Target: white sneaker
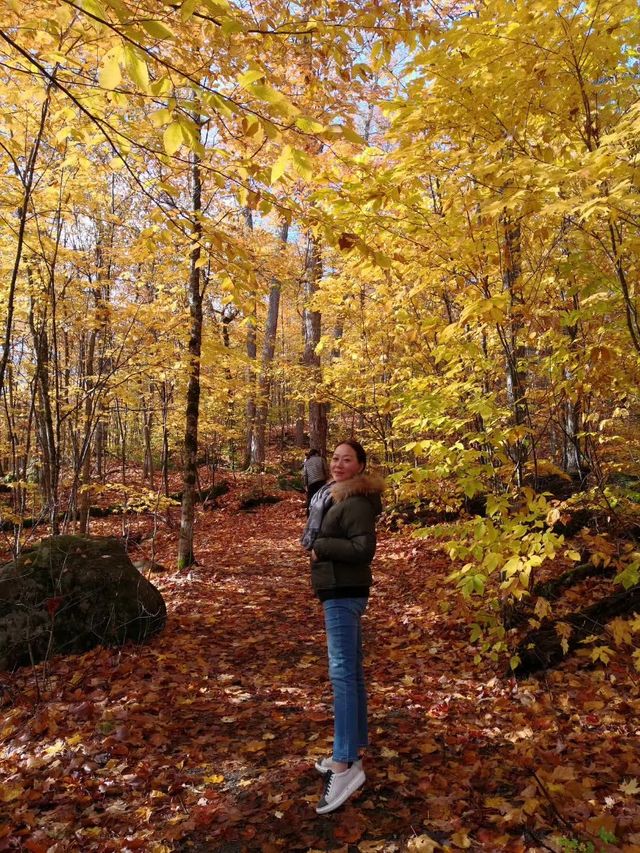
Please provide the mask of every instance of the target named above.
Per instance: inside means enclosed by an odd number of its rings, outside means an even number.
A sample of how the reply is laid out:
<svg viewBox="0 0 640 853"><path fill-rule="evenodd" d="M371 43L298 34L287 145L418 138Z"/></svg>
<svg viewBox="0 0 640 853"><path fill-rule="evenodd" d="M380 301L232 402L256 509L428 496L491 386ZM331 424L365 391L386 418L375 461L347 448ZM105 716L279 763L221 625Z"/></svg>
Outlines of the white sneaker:
<svg viewBox="0 0 640 853"><path fill-rule="evenodd" d="M329 771L333 771L334 767L334 762L331 756L327 756L315 762L315 769L323 775L326 775ZM362 765L362 759L359 759L356 761L352 763Z"/></svg>
<svg viewBox="0 0 640 853"><path fill-rule="evenodd" d="M361 762L354 762L350 768L340 773L329 770L326 774L326 781L323 795L316 808L317 814L325 814L333 811L343 804L350 796L362 786L366 779Z"/></svg>

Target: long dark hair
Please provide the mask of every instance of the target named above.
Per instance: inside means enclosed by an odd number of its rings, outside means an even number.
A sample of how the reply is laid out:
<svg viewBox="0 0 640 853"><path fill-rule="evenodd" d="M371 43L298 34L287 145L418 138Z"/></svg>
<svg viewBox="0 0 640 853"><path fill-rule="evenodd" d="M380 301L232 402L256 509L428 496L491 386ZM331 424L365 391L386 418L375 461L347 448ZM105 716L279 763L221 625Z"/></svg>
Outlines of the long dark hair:
<svg viewBox="0 0 640 853"><path fill-rule="evenodd" d="M341 445L348 445L353 449L356 455L357 461L365 467L367 463L367 455L363 446L355 439L350 438L337 442L336 448Z"/></svg>

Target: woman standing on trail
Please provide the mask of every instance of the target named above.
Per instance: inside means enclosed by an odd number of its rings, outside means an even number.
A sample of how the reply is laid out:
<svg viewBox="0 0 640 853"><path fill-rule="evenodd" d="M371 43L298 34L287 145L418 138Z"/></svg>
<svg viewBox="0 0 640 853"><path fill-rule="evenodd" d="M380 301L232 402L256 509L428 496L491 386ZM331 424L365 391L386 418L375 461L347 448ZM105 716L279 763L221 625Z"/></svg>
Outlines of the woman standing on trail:
<svg viewBox="0 0 640 853"><path fill-rule="evenodd" d="M363 669L361 617L366 609L372 577L370 566L376 547L375 522L382 508L380 496L384 488L383 481L364 474L367 458L364 448L357 441L349 439L337 445L330 463L331 480L314 495L310 505L308 520L301 542L311 556L311 583L323 606L328 649L329 673L334 695L334 731L333 754L316 762L316 769L326 777L324 792L316 808L319 815L331 812L344 803L366 781L360 752L368 746L367 703Z"/></svg>
<svg viewBox="0 0 640 853"><path fill-rule="evenodd" d="M312 448L307 452L303 466L303 483L306 495L306 507L308 516L310 502L314 495L326 482L329 476L329 469L325 458L321 455L317 449Z"/></svg>

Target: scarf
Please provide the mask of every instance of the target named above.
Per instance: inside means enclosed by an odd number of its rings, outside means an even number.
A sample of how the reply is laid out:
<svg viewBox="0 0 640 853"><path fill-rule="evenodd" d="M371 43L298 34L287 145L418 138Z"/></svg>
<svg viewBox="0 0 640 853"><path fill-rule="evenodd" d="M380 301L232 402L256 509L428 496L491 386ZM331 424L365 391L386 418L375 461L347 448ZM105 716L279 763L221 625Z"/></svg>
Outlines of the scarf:
<svg viewBox="0 0 640 853"><path fill-rule="evenodd" d="M302 545L307 551L311 551L314 543L319 533L322 522L325 514L332 504L333 500L331 492L332 482L320 488L314 495L310 502L308 519L300 541Z"/></svg>

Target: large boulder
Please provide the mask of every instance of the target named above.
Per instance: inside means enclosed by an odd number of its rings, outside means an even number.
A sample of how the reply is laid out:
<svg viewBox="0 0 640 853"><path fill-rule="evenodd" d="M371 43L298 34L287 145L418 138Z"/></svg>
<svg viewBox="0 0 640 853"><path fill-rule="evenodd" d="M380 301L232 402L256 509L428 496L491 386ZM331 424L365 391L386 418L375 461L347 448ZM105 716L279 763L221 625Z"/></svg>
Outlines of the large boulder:
<svg viewBox="0 0 640 853"><path fill-rule="evenodd" d="M117 539L66 535L45 539L35 547L22 553L18 559L0 568L0 669L9 669L41 660L54 653L76 653L86 651L97 645L121 645L128 641L140 643L163 628L166 621L166 605L159 590L139 573L128 557L123 542Z"/></svg>

